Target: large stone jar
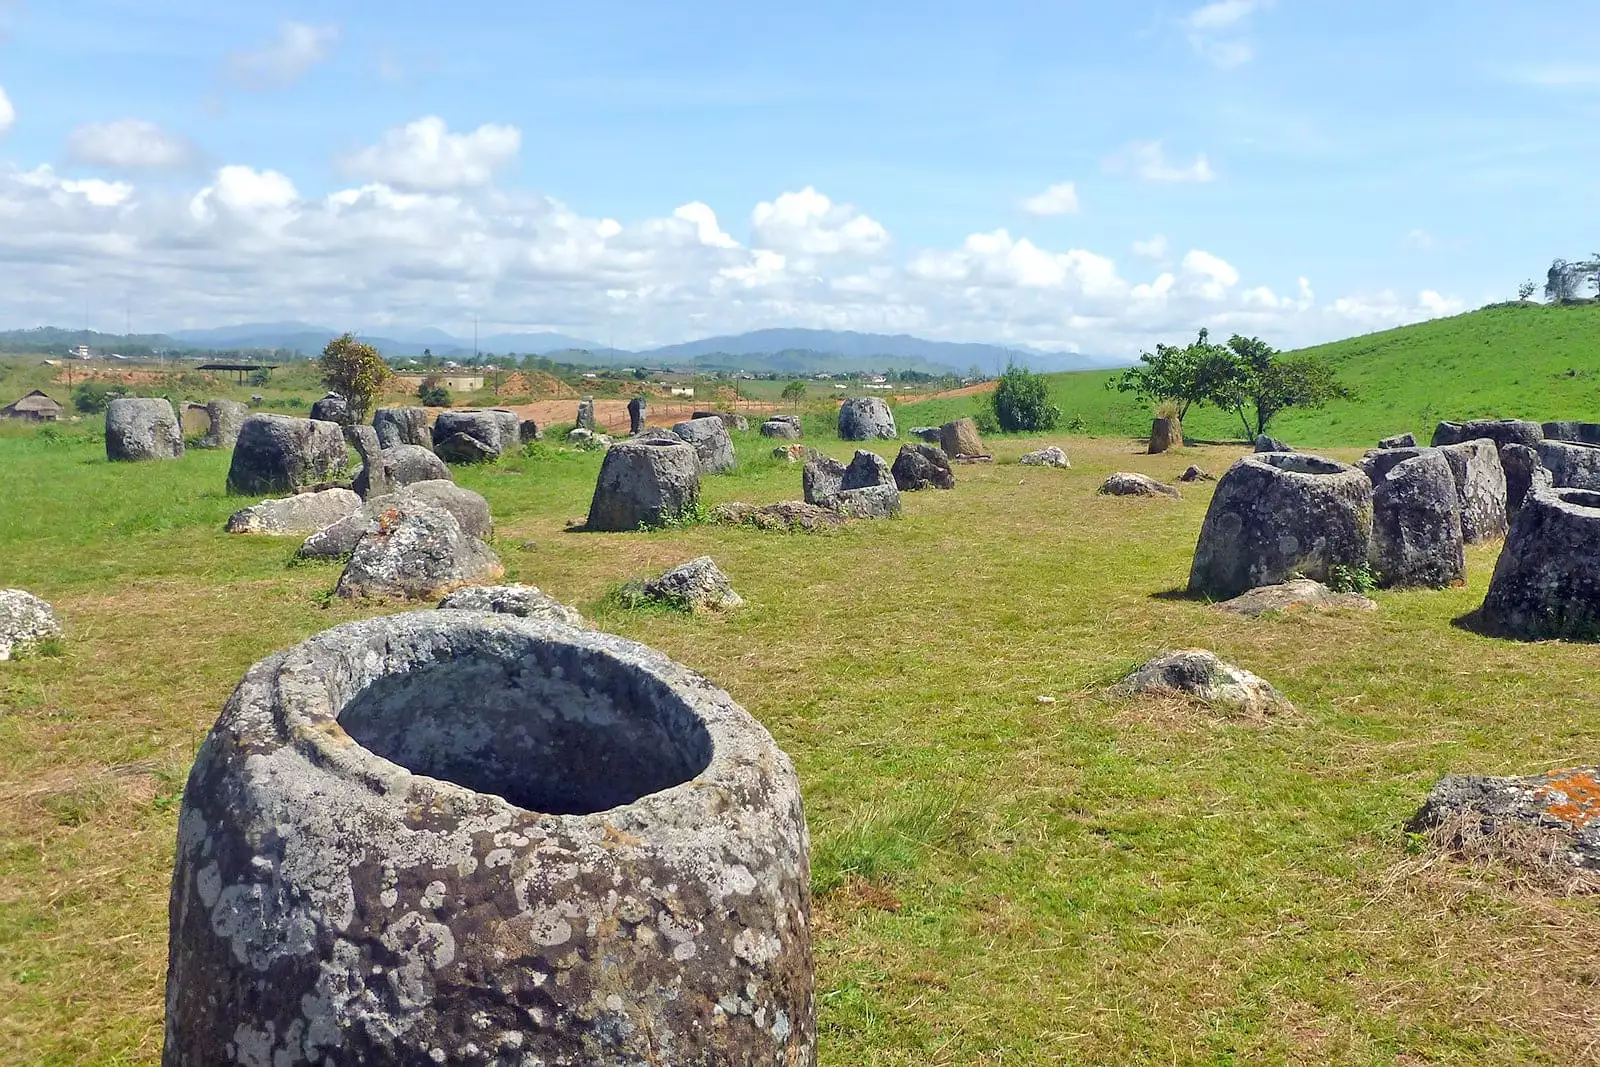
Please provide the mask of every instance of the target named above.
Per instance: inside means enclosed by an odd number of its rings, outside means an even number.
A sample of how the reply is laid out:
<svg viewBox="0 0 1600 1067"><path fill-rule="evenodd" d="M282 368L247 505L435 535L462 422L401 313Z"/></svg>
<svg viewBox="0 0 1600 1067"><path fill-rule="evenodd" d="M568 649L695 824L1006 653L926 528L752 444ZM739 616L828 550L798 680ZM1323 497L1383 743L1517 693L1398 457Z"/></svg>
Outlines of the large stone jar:
<svg viewBox="0 0 1600 1067"><path fill-rule="evenodd" d="M513 616L467 611L424 611L347 623L253 666L200 749L184 795L171 900L165 1067L224 1064L731 1065L815 1064L814 994L809 936L808 841L795 770L768 733L724 692L653 650L621 638Z"/></svg>
<svg viewBox="0 0 1600 1067"><path fill-rule="evenodd" d="M1367 561L1373 514L1373 486L1361 469L1304 453L1272 452L1248 455L1234 463L1218 482L1199 536L1189 582L1190 592L1226 600L1253 588L1280 583L1297 576L1327 582L1338 567L1364 568Z"/></svg>
<svg viewBox="0 0 1600 1067"><path fill-rule="evenodd" d="M106 409L105 426L105 447L108 460L117 461L167 460L181 458L185 452L181 423L170 401L163 398L119 398L111 401Z"/></svg>
<svg viewBox="0 0 1600 1067"><path fill-rule="evenodd" d="M1564 637L1591 640L1600 639L1600 492L1576 488L1539 488L1530 491L1512 524L1494 571L1480 615L1488 630L1528 639Z"/></svg>
<svg viewBox="0 0 1600 1067"><path fill-rule="evenodd" d="M693 514L700 501L699 460L694 447L676 436L646 437L620 442L608 449L601 466L586 523L587 530L621 532L658 527Z"/></svg>

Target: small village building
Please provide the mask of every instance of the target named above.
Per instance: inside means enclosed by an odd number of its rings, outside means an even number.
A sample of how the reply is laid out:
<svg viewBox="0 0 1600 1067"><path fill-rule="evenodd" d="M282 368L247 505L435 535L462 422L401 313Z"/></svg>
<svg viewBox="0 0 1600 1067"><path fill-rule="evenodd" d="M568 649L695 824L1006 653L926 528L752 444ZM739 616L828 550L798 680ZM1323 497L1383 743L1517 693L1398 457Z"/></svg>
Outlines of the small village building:
<svg viewBox="0 0 1600 1067"><path fill-rule="evenodd" d="M34 390L0 410L0 418L48 422L58 421L64 412L63 405L39 390Z"/></svg>

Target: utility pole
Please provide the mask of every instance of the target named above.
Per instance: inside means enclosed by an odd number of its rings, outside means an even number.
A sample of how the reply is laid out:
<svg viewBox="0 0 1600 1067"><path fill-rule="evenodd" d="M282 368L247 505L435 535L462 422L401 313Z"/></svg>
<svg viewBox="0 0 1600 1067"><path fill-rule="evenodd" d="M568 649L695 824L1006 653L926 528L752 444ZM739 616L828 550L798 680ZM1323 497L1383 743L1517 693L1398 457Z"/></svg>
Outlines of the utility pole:
<svg viewBox="0 0 1600 1067"><path fill-rule="evenodd" d="M479 322L478 315L474 314L474 364L478 363L479 345Z"/></svg>

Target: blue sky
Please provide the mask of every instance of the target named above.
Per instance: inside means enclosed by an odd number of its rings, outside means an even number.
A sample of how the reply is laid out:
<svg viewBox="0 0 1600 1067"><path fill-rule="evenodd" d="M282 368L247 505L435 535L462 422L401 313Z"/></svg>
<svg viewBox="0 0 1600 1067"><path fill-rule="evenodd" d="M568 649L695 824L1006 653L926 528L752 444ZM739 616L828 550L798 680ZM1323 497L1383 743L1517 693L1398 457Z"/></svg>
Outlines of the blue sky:
<svg viewBox="0 0 1600 1067"><path fill-rule="evenodd" d="M770 325L857 328L1125 355L1203 326L1259 334L1287 347L1506 299L1553 258L1594 252L1600 182L1600 23L1592 3L1318 3L1227 0L1211 3L812 3L802 8L728 3L423 3L215 4L187 0L0 2L0 326L90 323L156 329L293 318L376 331L435 325L459 332L475 313L496 329L551 329L641 346Z"/></svg>

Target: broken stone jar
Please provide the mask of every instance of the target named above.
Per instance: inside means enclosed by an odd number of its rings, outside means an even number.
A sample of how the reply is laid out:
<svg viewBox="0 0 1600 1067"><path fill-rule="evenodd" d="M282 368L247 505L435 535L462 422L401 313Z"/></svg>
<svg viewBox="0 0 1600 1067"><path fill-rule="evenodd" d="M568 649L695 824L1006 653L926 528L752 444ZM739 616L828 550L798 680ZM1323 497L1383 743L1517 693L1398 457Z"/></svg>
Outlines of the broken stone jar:
<svg viewBox="0 0 1600 1067"><path fill-rule="evenodd" d="M793 765L764 728L715 685L647 647L616 637L501 614L427 610L354 622L327 631L251 667L201 748L184 795L171 900L165 1067L224 1064L809 1065L816 1063L806 827Z"/></svg>

